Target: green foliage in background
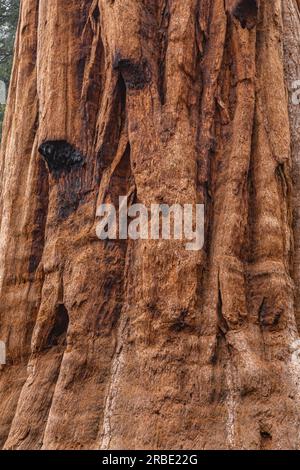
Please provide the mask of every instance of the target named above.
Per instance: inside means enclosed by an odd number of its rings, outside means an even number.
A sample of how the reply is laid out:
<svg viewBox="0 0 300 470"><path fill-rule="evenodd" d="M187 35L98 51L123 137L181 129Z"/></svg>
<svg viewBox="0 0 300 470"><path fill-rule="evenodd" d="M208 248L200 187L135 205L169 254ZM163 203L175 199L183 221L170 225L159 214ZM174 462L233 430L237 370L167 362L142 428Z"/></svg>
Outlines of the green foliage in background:
<svg viewBox="0 0 300 470"><path fill-rule="evenodd" d="M13 49L16 29L18 20L20 0L0 0L0 80L4 82L6 86L6 90L8 90L13 58ZM1 141L2 125L5 109L5 105L0 105L0 139Z"/></svg>

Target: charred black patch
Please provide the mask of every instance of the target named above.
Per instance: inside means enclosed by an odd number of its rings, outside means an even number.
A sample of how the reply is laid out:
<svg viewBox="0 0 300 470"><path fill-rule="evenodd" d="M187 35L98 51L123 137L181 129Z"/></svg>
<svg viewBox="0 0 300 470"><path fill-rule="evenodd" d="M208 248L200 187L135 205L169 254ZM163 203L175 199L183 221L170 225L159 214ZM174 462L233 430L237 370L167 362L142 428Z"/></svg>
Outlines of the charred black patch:
<svg viewBox="0 0 300 470"><path fill-rule="evenodd" d="M258 0L238 0L236 5L233 10L233 16L238 19L242 27L243 28L252 29L256 25L258 13Z"/></svg>
<svg viewBox="0 0 300 470"><path fill-rule="evenodd" d="M123 78L126 85L127 89L132 90L141 90L147 86L151 81L151 74L150 67L148 63L145 59L140 62L136 63L130 59L122 58L118 53L115 58L114 65L114 69L119 70Z"/></svg>
<svg viewBox="0 0 300 470"><path fill-rule="evenodd" d="M80 190L80 181L77 177L71 181L65 186L59 188L58 197L58 208L57 215L59 220L65 220L72 214L77 210L81 202L83 202L83 196Z"/></svg>
<svg viewBox="0 0 300 470"><path fill-rule="evenodd" d="M58 140L54 141L44 141L39 148L39 153L42 155L46 162L50 172L57 176L64 172L70 172L73 167L81 167L84 163L85 159L81 153L65 140Z"/></svg>

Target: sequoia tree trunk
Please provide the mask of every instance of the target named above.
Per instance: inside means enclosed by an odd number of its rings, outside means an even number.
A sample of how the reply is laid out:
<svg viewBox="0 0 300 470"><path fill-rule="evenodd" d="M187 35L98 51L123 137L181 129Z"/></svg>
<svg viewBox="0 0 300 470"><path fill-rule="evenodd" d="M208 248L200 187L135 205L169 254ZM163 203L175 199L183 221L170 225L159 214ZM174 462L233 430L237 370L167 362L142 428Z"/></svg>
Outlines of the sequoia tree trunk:
<svg viewBox="0 0 300 470"><path fill-rule="evenodd" d="M300 325L300 157L299 108L292 103L293 81L300 78L300 0L22 0L13 72L5 123L0 164L0 294L0 339L7 344L7 364L0 371L0 442L5 449L300 449L300 371L297 320ZM118 203L119 194L149 207L151 203L205 203L205 247L199 252L186 251L183 240L100 241L96 235L96 207L103 202ZM65 158L48 165L37 149L47 141L59 154L61 148L75 149L83 164L64 168Z"/></svg>

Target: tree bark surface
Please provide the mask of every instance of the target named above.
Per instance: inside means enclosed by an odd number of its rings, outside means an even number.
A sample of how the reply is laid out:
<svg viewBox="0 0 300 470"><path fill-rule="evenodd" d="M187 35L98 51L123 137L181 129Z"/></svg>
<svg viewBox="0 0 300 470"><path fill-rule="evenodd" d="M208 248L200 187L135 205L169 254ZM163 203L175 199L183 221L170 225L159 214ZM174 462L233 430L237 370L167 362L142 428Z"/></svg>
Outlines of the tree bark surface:
<svg viewBox="0 0 300 470"><path fill-rule="evenodd" d="M13 71L0 160L0 339L7 344L7 364L0 369L0 445L7 449L300 449L300 367L297 323L300 319L300 143L299 108L292 103L293 81L300 79L300 6L298 0L22 0ZM131 203L205 204L205 247L199 252L186 251L183 240L100 241L96 235L96 209L101 202L118 203L118 197L126 195ZM49 170L38 150L43 141L73 146L84 159L84 164L58 173Z"/></svg>

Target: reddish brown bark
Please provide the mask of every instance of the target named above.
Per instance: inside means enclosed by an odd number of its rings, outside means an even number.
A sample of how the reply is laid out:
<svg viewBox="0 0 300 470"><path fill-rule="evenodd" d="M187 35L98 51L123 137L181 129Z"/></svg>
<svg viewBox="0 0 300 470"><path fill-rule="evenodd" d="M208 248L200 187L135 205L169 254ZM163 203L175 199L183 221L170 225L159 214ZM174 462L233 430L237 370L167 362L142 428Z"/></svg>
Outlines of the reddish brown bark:
<svg viewBox="0 0 300 470"><path fill-rule="evenodd" d="M300 27L298 1L264 0L142 0L23 0L16 44L15 61L1 154L0 339L7 343L8 362L0 374L0 440L5 449L142 448L299 449L299 385L300 369L297 357L298 332L296 327L298 278L297 149L296 110L288 103L287 86L299 68L290 64L299 62L296 40ZM102 202L118 202L118 196L127 194L133 203L204 203L206 214L205 246L201 252L186 252L183 241L127 241L101 242L96 236L96 207ZM79 151L85 162L56 177L48 169L37 148L45 141L64 141Z"/></svg>

